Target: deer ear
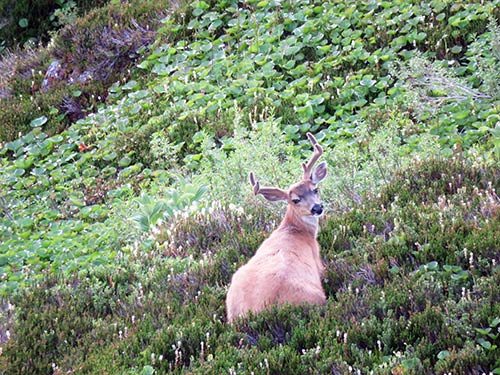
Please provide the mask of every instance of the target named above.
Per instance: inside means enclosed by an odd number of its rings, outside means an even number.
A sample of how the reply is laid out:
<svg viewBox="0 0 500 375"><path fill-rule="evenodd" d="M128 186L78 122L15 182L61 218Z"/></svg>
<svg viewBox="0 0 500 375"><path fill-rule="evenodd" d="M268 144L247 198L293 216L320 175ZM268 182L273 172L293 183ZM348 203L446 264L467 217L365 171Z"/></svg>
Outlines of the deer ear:
<svg viewBox="0 0 500 375"><path fill-rule="evenodd" d="M327 175L327 164L324 160L323 162L316 166L311 175L311 181L315 184L317 184L321 182Z"/></svg>
<svg viewBox="0 0 500 375"><path fill-rule="evenodd" d="M288 195L286 191L276 188L262 188L259 192L259 194L263 195L267 200L272 201L287 201L288 199Z"/></svg>

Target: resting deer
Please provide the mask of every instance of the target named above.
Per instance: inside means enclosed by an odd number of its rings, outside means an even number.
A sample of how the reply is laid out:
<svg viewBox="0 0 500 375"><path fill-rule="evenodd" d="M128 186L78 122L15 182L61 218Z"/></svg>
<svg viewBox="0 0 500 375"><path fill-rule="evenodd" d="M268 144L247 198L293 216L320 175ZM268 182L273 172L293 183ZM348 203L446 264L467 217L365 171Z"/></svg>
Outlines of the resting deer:
<svg viewBox="0 0 500 375"><path fill-rule="evenodd" d="M254 174L250 172L250 180L255 195L260 194L270 201L286 201L288 204L285 216L278 228L262 243L253 257L234 274L228 292L226 302L228 322L231 322L249 312L257 313L272 305L288 303L298 305L303 303L324 304L326 299L321 282L321 277L324 267L320 258L320 249L317 241L318 223L323 210L318 191L317 186L327 175L326 161L321 163L313 169L314 165L324 151L312 134L307 135L314 148L314 153L310 161L302 164L303 170L303 179L286 190L273 187L261 187Z"/></svg>

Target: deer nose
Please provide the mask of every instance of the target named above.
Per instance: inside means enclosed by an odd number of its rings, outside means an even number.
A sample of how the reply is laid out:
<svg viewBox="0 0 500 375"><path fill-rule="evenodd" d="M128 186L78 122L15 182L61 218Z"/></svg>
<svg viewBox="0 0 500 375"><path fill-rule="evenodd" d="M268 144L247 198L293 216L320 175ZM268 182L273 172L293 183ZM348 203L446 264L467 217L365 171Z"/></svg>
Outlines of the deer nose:
<svg viewBox="0 0 500 375"><path fill-rule="evenodd" d="M314 205L311 210L311 214L316 216L320 216L323 212L323 205L321 204L314 204Z"/></svg>

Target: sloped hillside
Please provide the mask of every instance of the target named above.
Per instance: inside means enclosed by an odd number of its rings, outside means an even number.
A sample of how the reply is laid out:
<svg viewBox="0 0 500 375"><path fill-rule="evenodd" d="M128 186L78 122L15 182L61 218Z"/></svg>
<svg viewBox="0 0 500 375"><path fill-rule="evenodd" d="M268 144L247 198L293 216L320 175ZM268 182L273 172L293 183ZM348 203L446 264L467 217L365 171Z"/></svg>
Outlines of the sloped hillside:
<svg viewBox="0 0 500 375"><path fill-rule="evenodd" d="M151 374L155 373L230 374L477 374L500 373L500 263L499 163L500 153L499 96L500 36L498 3L398 2L220 1L173 4L153 33L156 41L141 50L141 57L125 79L113 84L97 111L69 125L60 116L38 116L18 126L31 129L1 145L0 236L0 374ZM243 264L280 220L284 207L266 204L252 194L246 176L253 169L265 183L285 187L300 176L300 164L311 152L304 133L313 132L324 147L330 173L321 193L328 207L319 237L325 266L324 285L328 300L325 307L283 307L240 321L233 326L226 325L224 299L231 275Z"/></svg>

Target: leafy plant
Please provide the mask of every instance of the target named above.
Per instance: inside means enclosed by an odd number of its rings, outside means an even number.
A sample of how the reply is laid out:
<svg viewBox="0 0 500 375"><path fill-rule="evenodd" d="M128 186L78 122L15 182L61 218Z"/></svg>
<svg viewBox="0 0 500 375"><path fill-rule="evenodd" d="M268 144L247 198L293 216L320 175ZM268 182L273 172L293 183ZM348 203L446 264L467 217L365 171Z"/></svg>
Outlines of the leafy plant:
<svg viewBox="0 0 500 375"><path fill-rule="evenodd" d="M61 30L54 49L68 63L76 51L94 54L73 64L75 73L95 69L111 86L104 105L94 106L92 113L69 125L59 118L81 98L88 98L88 85L58 87L70 100L63 109L53 103L44 111L34 111L28 99L45 74L38 72L54 55L49 51L26 50L24 55L1 62L2 95L26 105L18 120L0 152L0 293L7 303L0 303L1 372L106 374L175 373L479 373L498 372L497 318L500 314L498 159L495 152L498 102L494 87L481 80L473 66L483 64L494 80L492 52L484 51L473 60L470 45L494 42L492 17L498 19L498 3L332 2L221 1L181 3L175 9L162 2L113 2ZM249 258L280 220L280 208L251 197L246 174L253 169L266 183L284 186L296 179L303 156L311 153L303 133L313 131L324 146L330 174L322 192L327 208L319 236L325 267L324 288L329 298L325 306L282 306L230 325L225 322L224 296L234 271ZM410 66L421 59L420 74L442 73L442 82L489 95L419 107L397 75L390 75L391 65ZM449 86L417 86L425 98L445 97L452 91ZM134 214L143 230L134 228ZM26 127L18 137L15 126ZM160 24L150 17L164 18Z"/></svg>
<svg viewBox="0 0 500 375"><path fill-rule="evenodd" d="M157 225L159 220L164 221L188 208L193 204L199 202L204 194L207 190L206 186L199 186L187 183L183 180L179 180L179 189L171 188L164 193L165 198L160 198L147 195L142 195L136 199L139 207L139 211L131 217L142 232L149 232L152 226Z"/></svg>
<svg viewBox="0 0 500 375"><path fill-rule="evenodd" d="M23 44L28 41L45 42L49 39L49 32L62 25L59 15L65 14L69 15L68 11L76 12L76 6L81 14L95 7L101 6L106 3L106 0L86 0L68 1L64 0L48 1L50 0L39 1L35 4L28 1L22 1L2 0L0 3L0 17L3 21L3 25L0 28L0 39L9 47L14 47L18 44Z"/></svg>

